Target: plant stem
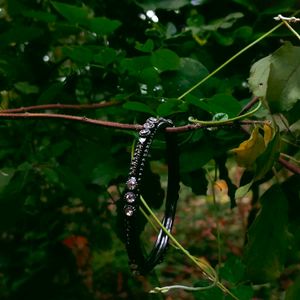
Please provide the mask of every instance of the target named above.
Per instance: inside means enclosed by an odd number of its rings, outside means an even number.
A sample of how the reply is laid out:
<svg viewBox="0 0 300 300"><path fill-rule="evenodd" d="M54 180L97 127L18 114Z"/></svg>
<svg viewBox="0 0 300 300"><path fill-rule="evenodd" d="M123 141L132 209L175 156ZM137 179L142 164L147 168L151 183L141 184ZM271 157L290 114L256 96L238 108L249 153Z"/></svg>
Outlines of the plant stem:
<svg viewBox="0 0 300 300"><path fill-rule="evenodd" d="M194 123L206 125L221 125L233 122L239 120L243 118L248 117L253 114L257 111L258 111L261 106L261 103L260 100L256 108L249 112L244 113L243 115L239 115L233 118L225 120L215 121L205 121L194 119L193 117L189 117L189 121Z"/></svg>
<svg viewBox="0 0 300 300"><path fill-rule="evenodd" d="M294 35L300 40L300 36L293 28L287 21L282 19L282 21Z"/></svg>
<svg viewBox="0 0 300 300"><path fill-rule="evenodd" d="M284 153L280 153L280 155L288 159L293 161L298 164L300 164L300 161L291 156Z"/></svg>
<svg viewBox="0 0 300 300"><path fill-rule="evenodd" d="M230 58L220 66L213 71L208 75L193 86L192 87L177 98L179 100L183 99L184 97L190 93L195 89L205 82L230 63L234 60L239 56L249 49L268 36L284 24L282 23L280 23L251 43L238 52Z"/></svg>
<svg viewBox="0 0 300 300"><path fill-rule="evenodd" d="M200 268L203 273L207 278L213 282L225 293L229 294L233 299L238 300L239 300L236 296L229 291L222 283L218 281L218 277L214 269L208 265L205 267L210 270L204 270L204 266L203 264L201 265L199 261L186 250L176 239L163 225L153 212L144 199L141 196L141 201L151 215L152 217L162 229L172 242L194 263ZM208 274L211 272L213 274Z"/></svg>

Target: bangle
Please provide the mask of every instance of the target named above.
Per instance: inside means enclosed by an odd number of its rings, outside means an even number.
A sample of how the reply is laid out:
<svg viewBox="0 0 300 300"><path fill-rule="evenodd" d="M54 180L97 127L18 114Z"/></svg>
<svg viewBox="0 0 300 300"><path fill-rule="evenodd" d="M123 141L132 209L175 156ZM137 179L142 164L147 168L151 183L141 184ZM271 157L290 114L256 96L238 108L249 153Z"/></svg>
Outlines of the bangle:
<svg viewBox="0 0 300 300"><path fill-rule="evenodd" d="M130 170L123 197L123 215L125 235L125 242L128 255L130 268L135 275L143 275L151 271L157 264L161 262L166 251L169 239L168 235L161 228L159 232L155 243L152 250L148 256L144 256L140 241L139 219L140 193L140 186L143 174L145 163L149 155L150 147L155 136L158 131L163 131L167 127L174 126L171 120L167 120L163 118L157 118L149 117L143 127L139 132L139 137L131 163ZM173 224L175 215L179 189L179 169L178 148L175 135L165 132L166 148L166 152L168 167L168 183L167 194L165 202L165 211L162 223L166 229L170 232Z"/></svg>

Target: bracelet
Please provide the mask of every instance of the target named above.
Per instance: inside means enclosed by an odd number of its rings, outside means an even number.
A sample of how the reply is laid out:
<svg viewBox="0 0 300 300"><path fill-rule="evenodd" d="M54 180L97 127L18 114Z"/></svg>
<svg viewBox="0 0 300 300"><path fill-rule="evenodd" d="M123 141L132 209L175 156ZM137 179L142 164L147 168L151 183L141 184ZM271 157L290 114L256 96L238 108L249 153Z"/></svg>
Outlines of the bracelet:
<svg viewBox="0 0 300 300"><path fill-rule="evenodd" d="M158 131L163 131L167 127L174 126L171 120L167 120L163 118L157 118L149 117L143 127L139 132L139 137L131 163L130 170L123 197L123 207L125 238L125 242L128 255L130 268L135 275L144 275L153 269L156 265L162 261L164 255L168 245L169 237L161 228L157 237L156 241L150 254L146 257L143 253L140 242L140 233L138 224L140 200L140 186L143 174L145 163L149 155L150 147L155 136ZM179 167L178 148L175 135L165 132L166 146L166 152L168 167L168 183L167 194L165 202L165 214L162 223L166 229L170 232L173 224L175 215L179 189Z"/></svg>

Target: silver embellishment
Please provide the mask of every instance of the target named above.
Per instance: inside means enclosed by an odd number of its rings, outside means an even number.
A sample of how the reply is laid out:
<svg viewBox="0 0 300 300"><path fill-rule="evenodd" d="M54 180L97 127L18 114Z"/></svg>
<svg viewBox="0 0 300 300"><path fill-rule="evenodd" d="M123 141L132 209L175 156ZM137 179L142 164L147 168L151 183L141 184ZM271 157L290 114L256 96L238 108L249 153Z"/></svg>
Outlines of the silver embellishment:
<svg viewBox="0 0 300 300"><path fill-rule="evenodd" d="M146 140L146 138L140 137L139 140L139 141L142 145Z"/></svg>
<svg viewBox="0 0 300 300"><path fill-rule="evenodd" d="M126 215L126 216L131 217L134 213L134 208L130 206L126 206L124 210L124 211Z"/></svg>
<svg viewBox="0 0 300 300"><path fill-rule="evenodd" d="M154 123L158 122L158 119L153 117L151 117L147 119L147 122Z"/></svg>
<svg viewBox="0 0 300 300"><path fill-rule="evenodd" d="M135 177L130 177L127 182L127 186L129 190L134 190L137 186L137 181Z"/></svg>
<svg viewBox="0 0 300 300"><path fill-rule="evenodd" d="M149 129L156 127L154 126L156 125L152 122L146 122L143 126L144 128Z"/></svg>
<svg viewBox="0 0 300 300"><path fill-rule="evenodd" d="M151 131L148 129L144 129L140 130L139 134L141 137L145 137L151 134Z"/></svg>
<svg viewBox="0 0 300 300"><path fill-rule="evenodd" d="M131 192L127 192L125 195L125 200L129 203L133 203L135 200L135 194Z"/></svg>

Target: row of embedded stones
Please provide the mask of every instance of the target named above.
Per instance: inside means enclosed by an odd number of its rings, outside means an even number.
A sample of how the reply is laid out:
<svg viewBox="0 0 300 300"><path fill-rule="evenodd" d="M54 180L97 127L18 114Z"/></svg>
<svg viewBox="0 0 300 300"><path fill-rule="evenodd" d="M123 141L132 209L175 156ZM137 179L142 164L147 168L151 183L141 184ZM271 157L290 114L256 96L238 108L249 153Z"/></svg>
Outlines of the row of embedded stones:
<svg viewBox="0 0 300 300"><path fill-rule="evenodd" d="M146 159L149 153L150 146L151 142L159 124L160 120L156 118L150 117L143 126L143 129L139 131L139 141L135 149L135 152L131 164L129 176L130 176L126 183L128 191L125 193L124 198L127 204L124 209L125 215L129 217L133 216L135 209L134 204L139 195L137 191L138 189L138 185L142 177L143 170Z"/></svg>

